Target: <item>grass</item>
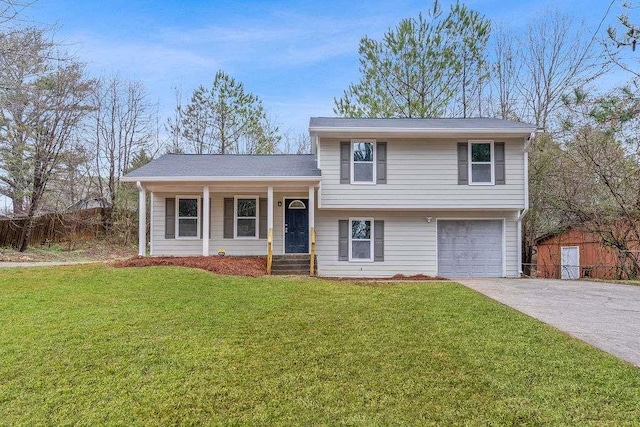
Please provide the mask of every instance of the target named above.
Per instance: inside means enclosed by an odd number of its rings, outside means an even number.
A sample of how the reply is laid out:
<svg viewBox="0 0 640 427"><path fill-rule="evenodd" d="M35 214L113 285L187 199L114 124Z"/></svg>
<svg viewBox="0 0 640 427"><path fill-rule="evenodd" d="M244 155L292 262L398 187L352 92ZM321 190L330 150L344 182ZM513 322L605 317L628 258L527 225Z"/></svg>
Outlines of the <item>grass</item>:
<svg viewBox="0 0 640 427"><path fill-rule="evenodd" d="M458 285L444 282L368 286L309 279L219 277L199 270L166 267L115 269L103 266L76 266L72 267L0 270L0 424L14 425L71 424L93 425L238 424L279 425L301 424L542 425L633 425L640 420L640 370Z"/></svg>

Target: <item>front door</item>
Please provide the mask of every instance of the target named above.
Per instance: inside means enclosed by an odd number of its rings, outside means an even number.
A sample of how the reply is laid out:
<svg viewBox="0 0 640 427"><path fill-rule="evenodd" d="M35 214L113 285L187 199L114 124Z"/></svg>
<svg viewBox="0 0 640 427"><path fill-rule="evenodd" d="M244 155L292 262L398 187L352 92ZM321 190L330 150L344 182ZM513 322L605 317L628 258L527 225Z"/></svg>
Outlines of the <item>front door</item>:
<svg viewBox="0 0 640 427"><path fill-rule="evenodd" d="M308 199L285 199L285 221L284 225L285 245L285 253L308 253L309 249L308 228Z"/></svg>

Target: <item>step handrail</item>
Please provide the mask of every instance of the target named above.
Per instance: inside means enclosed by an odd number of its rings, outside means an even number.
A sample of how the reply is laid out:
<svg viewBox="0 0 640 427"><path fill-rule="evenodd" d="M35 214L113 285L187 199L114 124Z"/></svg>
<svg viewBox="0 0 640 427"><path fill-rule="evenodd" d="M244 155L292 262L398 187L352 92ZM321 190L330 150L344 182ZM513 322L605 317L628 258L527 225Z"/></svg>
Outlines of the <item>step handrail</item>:
<svg viewBox="0 0 640 427"><path fill-rule="evenodd" d="M310 230L311 243L310 258L310 276L314 276L315 274L315 263L316 241L316 236L315 227L311 227Z"/></svg>

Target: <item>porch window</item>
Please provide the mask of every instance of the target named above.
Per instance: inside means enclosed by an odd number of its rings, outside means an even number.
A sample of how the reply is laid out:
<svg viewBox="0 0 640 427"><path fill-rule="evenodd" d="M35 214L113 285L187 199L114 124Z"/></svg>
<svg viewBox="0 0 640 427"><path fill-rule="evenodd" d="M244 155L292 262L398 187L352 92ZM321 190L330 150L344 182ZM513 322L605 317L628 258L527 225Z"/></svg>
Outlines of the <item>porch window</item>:
<svg viewBox="0 0 640 427"><path fill-rule="evenodd" d="M351 173L352 179L352 183L376 184L375 151L375 141L371 140L369 141L352 141L352 169Z"/></svg>
<svg viewBox="0 0 640 427"><path fill-rule="evenodd" d="M350 219L350 230L349 253L349 261L373 261L374 248L373 247L374 241L372 224L373 226L373 219Z"/></svg>
<svg viewBox="0 0 640 427"><path fill-rule="evenodd" d="M200 222L199 218L200 208L200 202L199 198L177 197L176 236L180 238L197 238L200 234Z"/></svg>
<svg viewBox="0 0 640 427"><path fill-rule="evenodd" d="M236 216L235 221L235 238L258 238L258 222L257 217L258 199L256 196L251 198L235 198L235 212Z"/></svg>

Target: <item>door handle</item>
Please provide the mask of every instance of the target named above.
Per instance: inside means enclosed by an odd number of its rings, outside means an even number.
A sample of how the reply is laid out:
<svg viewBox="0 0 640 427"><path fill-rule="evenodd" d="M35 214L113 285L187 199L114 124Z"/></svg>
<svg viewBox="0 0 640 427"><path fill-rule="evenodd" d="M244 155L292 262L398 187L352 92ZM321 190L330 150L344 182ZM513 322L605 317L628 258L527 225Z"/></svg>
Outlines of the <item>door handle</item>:
<svg viewBox="0 0 640 427"><path fill-rule="evenodd" d="M285 224L285 233L288 233L288 224Z"/></svg>

